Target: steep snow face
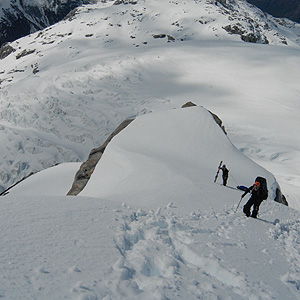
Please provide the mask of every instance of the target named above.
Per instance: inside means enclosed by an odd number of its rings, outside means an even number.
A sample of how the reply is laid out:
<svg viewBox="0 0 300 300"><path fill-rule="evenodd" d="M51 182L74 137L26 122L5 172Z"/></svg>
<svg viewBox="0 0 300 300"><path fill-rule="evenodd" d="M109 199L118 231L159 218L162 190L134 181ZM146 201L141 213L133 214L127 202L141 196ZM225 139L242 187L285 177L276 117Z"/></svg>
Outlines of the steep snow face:
<svg viewBox="0 0 300 300"><path fill-rule="evenodd" d="M191 107L193 108L178 109L167 112L154 113L138 117L111 141L100 160L89 182L79 195L106 198L118 195L124 198L124 194L135 195L143 194L145 199L159 205L155 200L165 197L169 198L172 194L184 196L187 192L197 194L196 189L201 195L203 186L207 186L210 194L213 190L212 183L216 172L216 168L222 159L230 169L230 180L231 188L236 186L235 177L242 184L250 186L258 175L268 178L270 199L274 199L277 183L272 175L242 154L228 139L208 111L200 107ZM217 199L214 204L221 204Z"/></svg>
<svg viewBox="0 0 300 300"><path fill-rule="evenodd" d="M155 111L178 107L190 100L215 112L222 118L235 144L258 162L268 163L268 169L277 162L275 171L281 168L279 174L287 183L298 182L297 170L299 145L295 141L290 127L293 123L285 121L282 129L274 115L285 120L298 120L299 72L298 24L284 23L263 14L243 1L218 2L214 1L165 1L139 1L129 4L114 5L110 2L83 6L65 21L12 43L1 51L0 71L1 145L1 162L0 177L2 189L6 188L32 171L38 171L61 162L85 160L91 149L102 144L106 138L124 119ZM244 43L240 37L251 33L258 38L257 42L264 42L266 37L270 45ZM264 148L267 152L262 154L262 141L266 141ZM233 34L238 22L242 27ZM264 81L259 77L264 73ZM275 135L276 139L269 137Z"/></svg>

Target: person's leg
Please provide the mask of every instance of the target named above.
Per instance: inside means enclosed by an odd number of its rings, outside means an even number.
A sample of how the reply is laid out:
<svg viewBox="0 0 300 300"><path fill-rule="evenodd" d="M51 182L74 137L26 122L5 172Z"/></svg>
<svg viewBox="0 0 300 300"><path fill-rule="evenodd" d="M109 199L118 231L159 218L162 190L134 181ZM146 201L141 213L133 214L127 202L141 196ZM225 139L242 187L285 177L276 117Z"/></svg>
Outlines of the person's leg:
<svg viewBox="0 0 300 300"><path fill-rule="evenodd" d="M251 216L251 217L256 218L257 218L258 213L259 209L259 207L262 201L255 201L253 208L253 210Z"/></svg>
<svg viewBox="0 0 300 300"><path fill-rule="evenodd" d="M225 175L224 177L223 175L223 185L226 186L228 178L229 177Z"/></svg>
<svg viewBox="0 0 300 300"><path fill-rule="evenodd" d="M247 217L250 217L250 213L251 215L250 211L251 207L254 203L252 198L252 196L244 206L243 208L243 212L245 213Z"/></svg>
<svg viewBox="0 0 300 300"><path fill-rule="evenodd" d="M257 218L258 213L259 209L260 208L256 205L254 205L251 216L253 218Z"/></svg>

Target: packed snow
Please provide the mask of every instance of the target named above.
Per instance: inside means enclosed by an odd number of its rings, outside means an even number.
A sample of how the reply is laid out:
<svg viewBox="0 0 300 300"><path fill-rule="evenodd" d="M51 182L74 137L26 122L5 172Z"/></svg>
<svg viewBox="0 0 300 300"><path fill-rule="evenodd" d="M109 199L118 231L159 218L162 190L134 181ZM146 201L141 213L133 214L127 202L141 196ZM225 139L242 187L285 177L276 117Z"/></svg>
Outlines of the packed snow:
<svg viewBox="0 0 300 300"><path fill-rule="evenodd" d="M61 186L71 187L70 174L74 174L74 165L63 164L33 175L11 189L10 193L2 198L1 237L1 280L0 294L5 299L189 299L300 299L299 211L273 201L273 191L277 186L274 176L244 155L234 146L216 123L210 113L201 107L190 107L140 116L114 138L107 147L88 184L79 196L64 196L65 190ZM241 209L249 197L243 199L237 210L242 191L236 189L234 179L230 175L227 187L222 186L221 172L215 184L214 179L221 157L237 179L250 186L258 174L268 179L269 199L261 204L259 219L246 218ZM51 189L55 190L58 179L61 181L56 194Z"/></svg>

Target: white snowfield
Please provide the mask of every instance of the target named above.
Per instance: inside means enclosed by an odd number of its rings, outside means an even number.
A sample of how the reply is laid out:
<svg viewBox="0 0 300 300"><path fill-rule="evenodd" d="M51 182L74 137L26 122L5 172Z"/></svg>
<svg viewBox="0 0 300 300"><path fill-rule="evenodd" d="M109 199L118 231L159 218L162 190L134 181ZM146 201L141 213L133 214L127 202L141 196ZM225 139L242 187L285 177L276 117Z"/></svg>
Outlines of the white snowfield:
<svg viewBox="0 0 300 300"><path fill-rule="evenodd" d="M33 175L12 189L8 195L1 198L2 213L1 218L0 294L3 299L106 299L144 299L148 300L175 299L252 299L280 299L293 300L300 299L300 255L299 248L300 212L272 200L273 191L277 186L274 176L237 150L206 110L200 106L153 113L139 117L114 138L106 149L87 186L79 196L62 196L71 185L76 165L63 164ZM235 179L249 187L258 174L267 178L270 198L261 204L259 219L246 218L242 212L242 207L248 199L247 195L236 212L242 192L235 189ZM222 186L221 173L216 183L213 182L218 164L222 158L231 172L227 187Z"/></svg>

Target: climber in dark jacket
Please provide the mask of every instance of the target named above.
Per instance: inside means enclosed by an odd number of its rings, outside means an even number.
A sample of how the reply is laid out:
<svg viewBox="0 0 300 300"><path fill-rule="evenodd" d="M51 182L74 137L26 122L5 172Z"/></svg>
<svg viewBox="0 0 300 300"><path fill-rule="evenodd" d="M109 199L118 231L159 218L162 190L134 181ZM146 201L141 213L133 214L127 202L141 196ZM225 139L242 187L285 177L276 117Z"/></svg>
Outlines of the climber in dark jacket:
<svg viewBox="0 0 300 300"><path fill-rule="evenodd" d="M242 196L242 199L247 193L251 192L251 196L247 203L244 205L243 210L247 217L250 217L250 212L252 205L253 207L251 217L256 218L257 218L258 213L260 204L262 203L262 201L266 199L266 197L265 193L261 187L260 188L260 184L257 180L252 186L248 188Z"/></svg>
<svg viewBox="0 0 300 300"><path fill-rule="evenodd" d="M226 186L228 178L229 170L227 169L225 164L220 168L222 171L223 185Z"/></svg>

